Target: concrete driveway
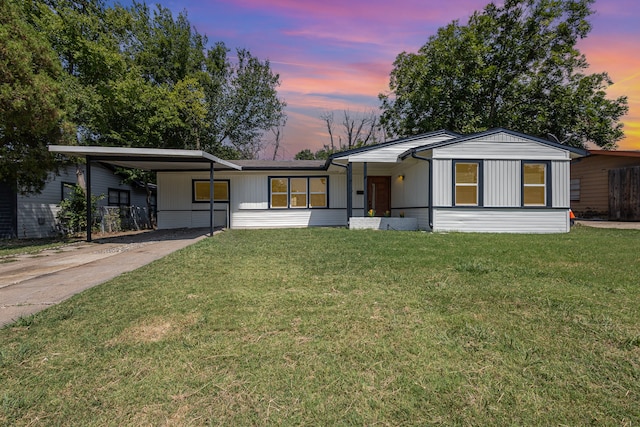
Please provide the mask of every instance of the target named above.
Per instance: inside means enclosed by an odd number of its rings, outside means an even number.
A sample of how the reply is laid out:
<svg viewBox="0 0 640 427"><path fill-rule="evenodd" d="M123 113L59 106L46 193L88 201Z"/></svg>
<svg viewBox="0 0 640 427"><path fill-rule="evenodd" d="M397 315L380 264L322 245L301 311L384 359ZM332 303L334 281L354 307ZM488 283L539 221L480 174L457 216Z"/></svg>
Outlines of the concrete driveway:
<svg viewBox="0 0 640 427"><path fill-rule="evenodd" d="M10 323L20 317L32 314L58 303L84 290L105 282L125 272L134 270L171 253L192 244L208 235L208 229L179 229L150 231L126 236L98 239L91 243L83 242L43 251L36 254L5 257L0 259L0 326Z"/></svg>

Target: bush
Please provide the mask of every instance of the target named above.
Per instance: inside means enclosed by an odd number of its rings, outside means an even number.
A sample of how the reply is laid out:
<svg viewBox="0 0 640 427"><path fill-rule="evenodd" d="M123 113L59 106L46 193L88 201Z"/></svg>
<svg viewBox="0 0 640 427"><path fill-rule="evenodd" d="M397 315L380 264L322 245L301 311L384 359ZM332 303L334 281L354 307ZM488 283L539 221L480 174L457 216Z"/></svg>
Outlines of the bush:
<svg viewBox="0 0 640 427"><path fill-rule="evenodd" d="M69 196L60 202L60 209L57 215L57 220L61 227L64 234L76 233L85 230L87 226L86 217L87 210L86 197L84 190L78 185L70 185L64 184L72 190ZM91 197L91 209L93 222L92 229L97 222L96 216L97 208L97 202L105 197L104 195Z"/></svg>

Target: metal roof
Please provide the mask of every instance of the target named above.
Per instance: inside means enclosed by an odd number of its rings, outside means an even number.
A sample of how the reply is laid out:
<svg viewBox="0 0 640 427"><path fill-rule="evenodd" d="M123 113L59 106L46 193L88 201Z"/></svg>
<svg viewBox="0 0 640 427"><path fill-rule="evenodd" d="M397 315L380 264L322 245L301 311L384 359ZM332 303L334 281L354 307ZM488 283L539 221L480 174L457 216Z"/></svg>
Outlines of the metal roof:
<svg viewBox="0 0 640 427"><path fill-rule="evenodd" d="M213 162L215 170L242 170L240 165L219 158L201 150L166 149L144 148L85 146L72 146L50 145L48 151L74 157L86 157L106 163L122 167L156 171L163 170L208 170Z"/></svg>

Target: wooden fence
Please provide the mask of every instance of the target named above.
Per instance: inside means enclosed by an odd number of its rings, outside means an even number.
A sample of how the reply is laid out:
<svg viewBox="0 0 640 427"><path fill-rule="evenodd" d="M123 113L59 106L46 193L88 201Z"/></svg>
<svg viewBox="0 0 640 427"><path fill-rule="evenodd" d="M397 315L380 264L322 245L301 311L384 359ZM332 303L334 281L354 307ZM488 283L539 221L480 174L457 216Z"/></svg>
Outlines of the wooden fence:
<svg viewBox="0 0 640 427"><path fill-rule="evenodd" d="M609 184L609 220L626 221L640 221L640 166L609 170L608 180Z"/></svg>

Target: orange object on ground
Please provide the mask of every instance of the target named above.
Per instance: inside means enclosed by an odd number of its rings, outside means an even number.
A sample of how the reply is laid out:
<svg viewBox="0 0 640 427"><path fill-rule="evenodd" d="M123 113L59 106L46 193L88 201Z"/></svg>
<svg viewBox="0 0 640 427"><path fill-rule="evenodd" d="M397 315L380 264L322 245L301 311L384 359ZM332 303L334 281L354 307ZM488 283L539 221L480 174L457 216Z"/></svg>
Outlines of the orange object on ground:
<svg viewBox="0 0 640 427"><path fill-rule="evenodd" d="M569 213L570 219L572 219L572 220L576 218L572 210L570 208Z"/></svg>

